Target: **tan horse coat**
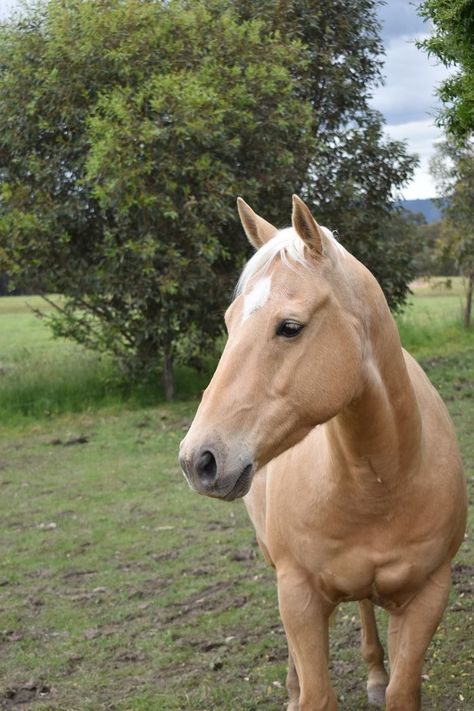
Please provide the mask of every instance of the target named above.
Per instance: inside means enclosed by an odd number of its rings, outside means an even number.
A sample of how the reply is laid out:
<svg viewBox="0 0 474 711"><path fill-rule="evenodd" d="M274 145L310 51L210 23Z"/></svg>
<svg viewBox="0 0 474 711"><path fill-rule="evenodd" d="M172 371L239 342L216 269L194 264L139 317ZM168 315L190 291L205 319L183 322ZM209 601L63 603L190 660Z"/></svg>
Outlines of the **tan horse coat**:
<svg viewBox="0 0 474 711"><path fill-rule="evenodd" d="M382 292L372 275L318 226L302 201L294 199L292 242L302 240L306 264L291 260L291 248L274 255L264 269L252 271L226 315L230 339L181 450L181 464L191 486L200 493L227 499L243 496L264 555L276 568L280 611L290 647L288 685L291 710L336 709L336 700L328 676L328 617L341 600L362 600L363 653L369 666L369 701L385 705L389 711L419 709L423 656L446 606L450 587L450 563L464 535L466 510L465 484L454 433L444 404L415 360L400 347L399 337ZM239 209L246 234L256 247L269 250L276 230L241 201ZM389 633L390 680L388 686L372 608L370 600L390 612Z"/></svg>

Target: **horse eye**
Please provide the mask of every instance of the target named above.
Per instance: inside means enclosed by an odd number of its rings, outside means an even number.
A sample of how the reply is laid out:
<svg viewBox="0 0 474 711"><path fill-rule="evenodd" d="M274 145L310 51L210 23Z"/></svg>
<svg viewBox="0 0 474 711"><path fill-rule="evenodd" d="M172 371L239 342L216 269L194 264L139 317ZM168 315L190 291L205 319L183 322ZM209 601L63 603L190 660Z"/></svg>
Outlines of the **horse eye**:
<svg viewBox="0 0 474 711"><path fill-rule="evenodd" d="M298 335L302 330L304 326L296 321L289 320L285 320L280 323L278 327L276 332L278 336L282 336L285 338L292 338Z"/></svg>

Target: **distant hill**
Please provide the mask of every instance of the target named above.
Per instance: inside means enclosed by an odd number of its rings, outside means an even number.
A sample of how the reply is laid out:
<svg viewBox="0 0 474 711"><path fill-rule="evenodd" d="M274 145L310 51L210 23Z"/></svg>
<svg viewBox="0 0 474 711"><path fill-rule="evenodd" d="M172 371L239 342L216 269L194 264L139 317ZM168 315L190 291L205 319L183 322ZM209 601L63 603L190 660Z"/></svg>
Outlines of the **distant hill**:
<svg viewBox="0 0 474 711"><path fill-rule="evenodd" d="M410 212L423 214L428 224L439 221L441 218L441 212L432 199L416 199L414 200L404 200L397 203Z"/></svg>

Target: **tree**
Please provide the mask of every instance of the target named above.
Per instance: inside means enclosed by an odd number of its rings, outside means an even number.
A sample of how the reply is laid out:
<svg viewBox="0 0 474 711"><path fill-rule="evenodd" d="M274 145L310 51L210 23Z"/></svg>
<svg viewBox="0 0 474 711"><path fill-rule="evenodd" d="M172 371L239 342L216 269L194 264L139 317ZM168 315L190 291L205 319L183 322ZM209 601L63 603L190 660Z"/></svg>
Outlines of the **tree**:
<svg viewBox="0 0 474 711"><path fill-rule="evenodd" d="M425 0L420 6L420 14L434 23L435 33L418 45L436 57L448 67L456 67L456 73L441 84L439 95L444 105L439 116L439 122L452 134L460 138L467 137L474 130L474 4L471 0Z"/></svg>
<svg viewBox="0 0 474 711"><path fill-rule="evenodd" d="M415 265L416 275L424 277L439 276L451 277L457 275L459 272L456 262L452 255L439 248L442 240L442 233L443 221L439 220L431 223L425 223L421 222L417 225L415 239L418 246L417 254L415 258Z"/></svg>
<svg viewBox="0 0 474 711"><path fill-rule="evenodd" d="M41 293L60 292L67 297L61 313L54 318L55 331L97 349L113 352L128 371L140 375L150 371L160 355L163 359L166 391L172 397L172 361L202 352L219 331L222 311L247 250L236 221L235 196L241 194L274 224L286 223L291 192L302 193L322 222L339 231L342 241L376 273L393 308L403 302L411 274L411 256L414 246L392 206L396 191L410 175L415 163L400 143L384 140L380 115L369 109L370 86L380 79L380 49L375 0L256 1L224 0L51 0L30 5L22 16L0 28L0 269Z"/></svg>
<svg viewBox="0 0 474 711"><path fill-rule="evenodd" d="M135 0L90 0L54 0L28 7L28 13L0 29L0 223L1 267L45 295L52 291L67 295L66 304L54 319L54 331L97 349L113 352L129 371L148 372L162 355L167 397L173 396L171 368L176 355L204 349L220 330L221 311L244 255L244 240L236 237L235 194L244 193L251 201L280 206L306 172L313 145L310 108L297 94L293 71L305 71L299 43L268 36L259 20L240 21L221 3L143 2Z"/></svg>
<svg viewBox="0 0 474 711"><path fill-rule="evenodd" d="M441 256L454 258L460 271L466 279L466 297L464 311L464 326L470 328L472 320L472 303L474 287L474 142L466 141L462 144L453 139L438 144L436 153L431 164L431 170L438 183L442 199L440 203L444 211L439 242Z"/></svg>

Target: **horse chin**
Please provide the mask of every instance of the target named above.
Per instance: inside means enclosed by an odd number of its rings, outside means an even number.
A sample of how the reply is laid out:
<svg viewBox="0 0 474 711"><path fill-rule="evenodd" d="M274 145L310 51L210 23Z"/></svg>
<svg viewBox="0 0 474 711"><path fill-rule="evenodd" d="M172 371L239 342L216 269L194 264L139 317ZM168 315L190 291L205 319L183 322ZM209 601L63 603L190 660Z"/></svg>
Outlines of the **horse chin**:
<svg viewBox="0 0 474 711"><path fill-rule="evenodd" d="M210 497L219 499L225 501L232 501L238 498L244 497L250 489L255 469L254 464L248 464L243 470L238 477L231 489L219 489L219 487L203 492L198 492Z"/></svg>
<svg viewBox="0 0 474 711"><path fill-rule="evenodd" d="M255 470L254 465L248 464L243 471L237 480L233 488L223 499L227 501L232 501L237 498L241 498L245 496L248 492L250 490L253 477Z"/></svg>

